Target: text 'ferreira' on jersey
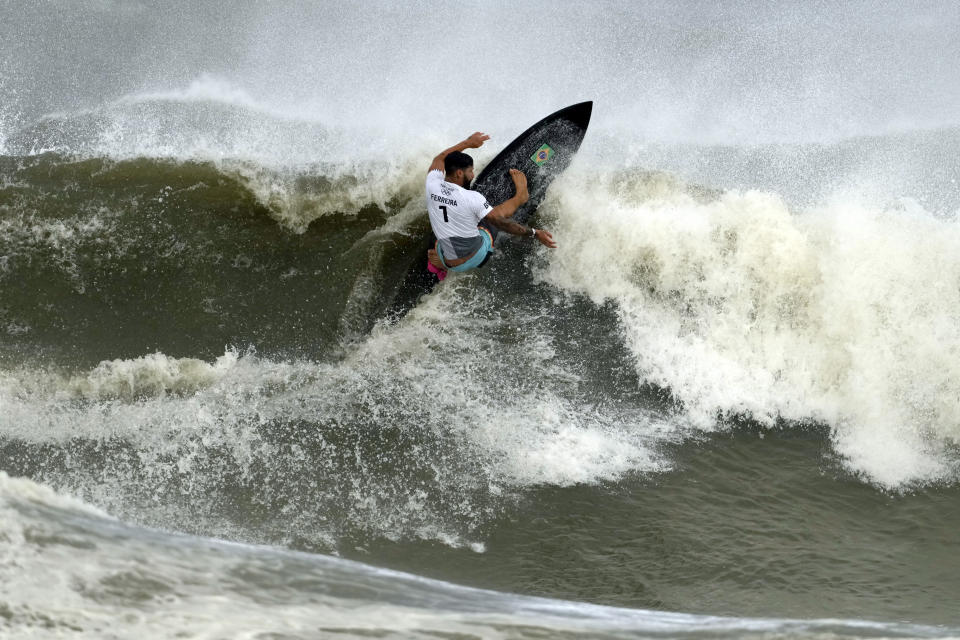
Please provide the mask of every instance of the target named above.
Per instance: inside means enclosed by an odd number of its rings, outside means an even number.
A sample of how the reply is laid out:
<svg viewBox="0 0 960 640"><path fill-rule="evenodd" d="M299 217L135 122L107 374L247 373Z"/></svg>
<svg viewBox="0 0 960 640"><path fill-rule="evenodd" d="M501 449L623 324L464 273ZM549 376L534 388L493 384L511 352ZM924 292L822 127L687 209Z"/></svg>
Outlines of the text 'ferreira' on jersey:
<svg viewBox="0 0 960 640"><path fill-rule="evenodd" d="M432 229L439 242L445 256L452 258L464 258L476 252L482 244L477 227L479 223L487 214L493 208L482 194L446 181L444 173L438 170L428 172L426 180L427 207Z"/></svg>

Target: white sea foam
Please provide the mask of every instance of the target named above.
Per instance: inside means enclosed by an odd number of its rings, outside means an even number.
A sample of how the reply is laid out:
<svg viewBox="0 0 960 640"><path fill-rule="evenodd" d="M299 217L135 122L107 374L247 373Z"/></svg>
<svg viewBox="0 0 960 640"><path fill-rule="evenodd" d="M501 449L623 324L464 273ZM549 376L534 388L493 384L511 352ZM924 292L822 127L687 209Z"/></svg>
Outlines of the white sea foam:
<svg viewBox="0 0 960 640"><path fill-rule="evenodd" d="M160 353L156 353L130 360L115 360L102 362L87 375L71 378L68 387L74 395L99 400L116 398L127 399L162 396L167 394L188 395L210 386L220 379L236 363L238 355L234 352L228 352L211 364L194 358L170 358Z"/></svg>
<svg viewBox="0 0 960 640"><path fill-rule="evenodd" d="M723 617L612 607L481 590L335 558L173 534L126 525L80 501L29 480L11 478L0 472L0 604L0 633L20 638L75 637L82 638L123 637L177 638L187 634L215 637L250 637L265 635L304 638L330 633L342 637L436 637L438 633L503 638L539 637L570 634L617 638L647 635L682 638L708 634L721 637L797 636L807 638L868 637L949 637L955 630L916 625L873 623L857 620L798 620Z"/></svg>
<svg viewBox="0 0 960 640"><path fill-rule="evenodd" d="M616 478L629 471L651 472L665 469L665 464L649 447L659 438L659 422L645 412L627 416L584 407L563 392L576 386L578 379L554 361L549 349L531 343L546 336L532 334L518 345L503 345L492 338L485 323L471 316L481 301L469 302L468 284L451 282L421 302L405 319L402 326L385 331L379 329L348 363L368 376L382 366L390 379L402 370L404 383L412 386L413 397L427 397L431 413L437 415L439 425L456 430L494 466L496 479L517 486L544 484L565 485ZM537 386L527 389L515 381L528 376L537 378Z"/></svg>
<svg viewBox="0 0 960 640"><path fill-rule="evenodd" d="M25 478L10 477L6 472L0 470L0 507L8 509L11 501L44 505L62 510L82 513L100 518L111 519L110 515L92 505L67 494L55 491L49 487ZM9 519L3 518L1 522L8 523Z"/></svg>
<svg viewBox="0 0 960 640"><path fill-rule="evenodd" d="M69 375L42 370L23 370L0 373L0 389L10 398L31 399L39 402L81 400L98 402L116 400L132 401L172 396L188 396L211 386L236 365L239 355L235 352L229 351L212 363L192 358L171 358L159 352L132 359L119 359L104 361L85 374Z"/></svg>
<svg viewBox="0 0 960 640"><path fill-rule="evenodd" d="M254 530L237 533L215 515L204 522L196 510L215 510L224 475L257 476L265 466L277 477L261 481L264 500L270 500L276 482L302 510L279 517L286 535L302 535L319 540L337 536L323 525L330 509L344 509L339 526L352 526L390 538L427 537L455 546L483 547L470 533L511 501L517 491L544 484L564 486L619 478L626 473L658 472L667 467L655 449L666 429L648 412L583 407L573 394L579 380L554 360L547 336L532 334L518 345L502 344L491 335L498 321L474 316L484 304L467 278L452 281L427 298L398 325L380 325L339 363L283 362L229 352L213 363L158 354L104 362L88 372L70 375L34 370L8 371L0 380L0 433L30 446L52 444L72 453L79 442L120 450L93 466L84 461L82 448L45 472L44 478L137 521L258 540L274 538ZM193 495L189 521L150 502L146 511L137 507L139 491ZM408 434L417 441L409 455L386 439L364 454L364 443L381 431ZM535 376L536 386L506 383L520 376ZM283 433L297 434L293 446L283 445ZM424 485L420 468L429 469L431 480Z"/></svg>
<svg viewBox="0 0 960 640"><path fill-rule="evenodd" d="M935 218L911 201L884 208L869 208L845 199L797 214L772 193L730 191L715 198L695 197L681 186L664 190L662 181L635 174L581 174L560 181L548 209L563 249L549 253L541 277L568 292L587 294L594 302L615 301L640 377L670 389L684 404L687 414L703 428L713 429L717 414L744 414L769 425L782 418L793 421L823 421L833 429L835 445L853 470L886 487L952 478L956 462L946 451L960 436L960 226L956 221Z"/></svg>

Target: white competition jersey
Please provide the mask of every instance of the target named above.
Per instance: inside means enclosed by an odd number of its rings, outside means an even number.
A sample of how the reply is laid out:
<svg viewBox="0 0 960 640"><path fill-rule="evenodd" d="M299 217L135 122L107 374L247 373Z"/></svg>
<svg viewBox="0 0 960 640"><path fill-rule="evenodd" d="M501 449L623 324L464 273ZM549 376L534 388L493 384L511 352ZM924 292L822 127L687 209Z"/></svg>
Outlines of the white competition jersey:
<svg viewBox="0 0 960 640"><path fill-rule="evenodd" d="M440 170L433 170L428 173L426 180L426 202L432 229L439 242L445 258L461 258L469 256L479 248L482 242L476 225L493 209L484 196L478 192L466 189L444 180L445 174Z"/></svg>

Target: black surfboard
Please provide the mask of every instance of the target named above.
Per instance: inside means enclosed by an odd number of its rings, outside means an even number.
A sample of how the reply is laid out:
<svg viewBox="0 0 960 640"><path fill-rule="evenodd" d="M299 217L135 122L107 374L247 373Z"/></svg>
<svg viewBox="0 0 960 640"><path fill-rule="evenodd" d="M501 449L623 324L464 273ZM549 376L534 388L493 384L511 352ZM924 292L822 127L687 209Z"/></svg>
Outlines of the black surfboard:
<svg viewBox="0 0 960 640"><path fill-rule="evenodd" d="M508 145L489 162L472 183L471 188L483 194L491 205L495 206L513 196L515 192L509 169L520 169L527 177L529 200L514 213L514 219L524 225L534 215L552 181L568 167L584 138L592 112L592 100L569 106L546 117L531 126ZM426 252L434 243L432 232L424 238L420 252L394 298L393 310L402 312L414 304L417 298L431 289L437 282L437 277L427 271ZM497 228L488 226L496 242Z"/></svg>
<svg viewBox="0 0 960 640"><path fill-rule="evenodd" d="M494 207L514 195L514 186L508 172L512 168L520 169L527 177L529 200L515 212L513 218L524 225L535 212L545 196L547 189L554 179L568 167L584 138L592 113L592 102L588 101L569 106L550 115L533 125L509 144L484 168L471 185L471 189L482 193ZM488 226L496 239L497 229Z"/></svg>

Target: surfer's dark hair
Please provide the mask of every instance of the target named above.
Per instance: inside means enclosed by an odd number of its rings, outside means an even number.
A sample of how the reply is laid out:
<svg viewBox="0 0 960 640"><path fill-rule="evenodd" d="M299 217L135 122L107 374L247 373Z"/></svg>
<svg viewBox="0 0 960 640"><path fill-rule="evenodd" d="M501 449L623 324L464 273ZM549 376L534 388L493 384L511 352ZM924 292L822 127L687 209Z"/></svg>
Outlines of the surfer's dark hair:
<svg viewBox="0 0 960 640"><path fill-rule="evenodd" d="M446 155L444 162L445 170L446 174L451 174L458 170L470 168L474 165L472 158L468 155L462 152L454 151Z"/></svg>

